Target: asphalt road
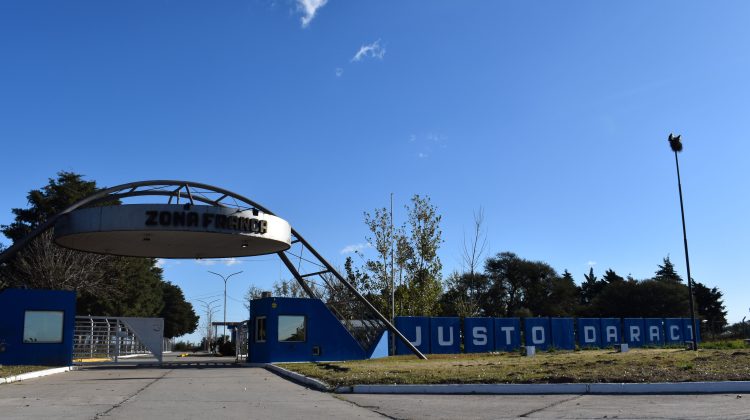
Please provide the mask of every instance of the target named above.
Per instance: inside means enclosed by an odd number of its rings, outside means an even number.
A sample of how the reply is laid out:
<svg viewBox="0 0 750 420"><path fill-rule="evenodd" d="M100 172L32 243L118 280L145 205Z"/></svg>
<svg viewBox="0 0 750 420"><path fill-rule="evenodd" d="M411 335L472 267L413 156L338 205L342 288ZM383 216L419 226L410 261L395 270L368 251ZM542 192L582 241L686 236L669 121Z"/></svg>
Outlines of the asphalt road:
<svg viewBox="0 0 750 420"><path fill-rule="evenodd" d="M219 367L157 367L84 369L0 386L0 419L34 418L97 419L101 418L132 419L360 419L386 418L409 419L477 419L520 418L699 418L750 419L750 395L589 395L505 396L477 395L333 395L307 389L283 379L261 368L237 367Z"/></svg>

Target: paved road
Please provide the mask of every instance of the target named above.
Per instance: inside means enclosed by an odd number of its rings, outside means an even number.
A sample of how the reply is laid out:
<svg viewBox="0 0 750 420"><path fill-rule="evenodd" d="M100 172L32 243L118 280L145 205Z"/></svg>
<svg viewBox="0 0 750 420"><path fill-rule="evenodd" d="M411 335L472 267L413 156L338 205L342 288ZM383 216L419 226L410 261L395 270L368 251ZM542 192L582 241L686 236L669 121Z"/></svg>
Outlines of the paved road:
<svg viewBox="0 0 750 420"><path fill-rule="evenodd" d="M86 369L0 386L0 419L35 418L96 419L212 419L371 419L376 418L421 419L574 418L698 418L750 419L750 394L736 395L609 396L569 395L548 396L422 395L333 395L310 390L287 381L261 368L221 367L191 368L179 367L167 368L142 367L129 368Z"/></svg>
<svg viewBox="0 0 750 420"><path fill-rule="evenodd" d="M383 419L378 414L327 394L307 389L289 382L261 368L185 368L163 369L156 368L79 370L0 386L0 420L49 418L84 419L233 419Z"/></svg>
<svg viewBox="0 0 750 420"><path fill-rule="evenodd" d="M494 419L517 418L616 419L750 419L750 393L739 397L735 395L595 395L492 396L484 395L446 396L442 395L362 395L345 395L347 400L395 419Z"/></svg>

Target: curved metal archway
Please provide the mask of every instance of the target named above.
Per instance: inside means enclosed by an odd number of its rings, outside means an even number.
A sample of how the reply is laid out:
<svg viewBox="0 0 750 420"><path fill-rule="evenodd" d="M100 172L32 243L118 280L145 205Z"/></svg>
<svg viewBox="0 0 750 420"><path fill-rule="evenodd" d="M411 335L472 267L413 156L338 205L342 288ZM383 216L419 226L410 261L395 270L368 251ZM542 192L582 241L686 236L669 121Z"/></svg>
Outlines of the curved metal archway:
<svg viewBox="0 0 750 420"><path fill-rule="evenodd" d="M276 253L309 297L322 299L330 309L366 351L372 349L384 328L391 332L422 360L427 358L407 339L347 280L304 239L296 230L292 227L292 244L300 244L300 255L294 255L289 250ZM254 210L272 215L276 215L263 206L243 196L224 189L206 184L177 180L151 180L123 184L101 190L77 202L46 220L25 237L15 243L0 255L0 264L8 260L37 236L53 227L61 217L80 208L100 203L133 197L152 196L168 197L168 205L174 201L178 205L182 199L191 204L197 202L212 206L236 208L240 211ZM319 268L314 271L301 273L300 267L303 260ZM287 254L299 258L300 263L296 268ZM322 282L318 288L309 278L318 277ZM302 258L302 254L305 248L314 260Z"/></svg>

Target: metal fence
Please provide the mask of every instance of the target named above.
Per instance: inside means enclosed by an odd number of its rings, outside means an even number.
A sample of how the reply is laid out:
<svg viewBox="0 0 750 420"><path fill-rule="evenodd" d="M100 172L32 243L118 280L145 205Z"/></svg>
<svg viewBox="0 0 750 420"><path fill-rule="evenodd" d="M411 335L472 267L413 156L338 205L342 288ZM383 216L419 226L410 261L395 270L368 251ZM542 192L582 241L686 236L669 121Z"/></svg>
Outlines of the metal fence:
<svg viewBox="0 0 750 420"><path fill-rule="evenodd" d="M73 354L74 359L94 359L105 358L117 361L119 357L137 355L148 355L152 353L138 338L136 333L121 319L116 317L77 316L75 324Z"/></svg>

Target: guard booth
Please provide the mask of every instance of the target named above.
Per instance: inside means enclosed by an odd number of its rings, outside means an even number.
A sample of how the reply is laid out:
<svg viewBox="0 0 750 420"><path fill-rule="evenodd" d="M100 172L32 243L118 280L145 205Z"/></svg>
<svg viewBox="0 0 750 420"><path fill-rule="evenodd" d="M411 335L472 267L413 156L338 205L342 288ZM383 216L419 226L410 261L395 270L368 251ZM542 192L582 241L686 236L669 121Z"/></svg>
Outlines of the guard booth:
<svg viewBox="0 0 750 420"><path fill-rule="evenodd" d="M16 289L0 290L0 365L32 365L67 366L72 364L73 350L73 335L75 316L76 293L71 291Z"/></svg>
<svg viewBox="0 0 750 420"><path fill-rule="evenodd" d="M355 338L357 331L364 330L371 320L351 319L340 321L320 299L306 298L266 297L252 301L249 341L249 353L248 362L259 363L356 360L388 356L388 335L384 330L368 341Z"/></svg>

